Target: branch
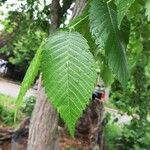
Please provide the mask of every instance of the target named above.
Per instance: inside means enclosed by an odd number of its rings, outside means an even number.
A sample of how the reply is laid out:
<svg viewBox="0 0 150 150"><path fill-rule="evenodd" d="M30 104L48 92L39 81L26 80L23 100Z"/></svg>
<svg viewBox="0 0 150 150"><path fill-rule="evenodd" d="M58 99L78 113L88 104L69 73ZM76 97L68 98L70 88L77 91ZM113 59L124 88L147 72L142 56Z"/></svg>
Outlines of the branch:
<svg viewBox="0 0 150 150"><path fill-rule="evenodd" d="M73 14L71 20L72 20L78 16L80 16L82 13L87 3L87 0L76 0L75 6L74 6L73 10Z"/></svg>
<svg viewBox="0 0 150 150"><path fill-rule="evenodd" d="M63 4L61 12L62 16L65 14L70 7L74 0L63 0Z"/></svg>
<svg viewBox="0 0 150 150"><path fill-rule="evenodd" d="M60 26L61 20L60 14L61 12L61 8L59 2L59 0L52 0L52 2L50 6L51 14L51 20L50 29L50 33L54 31Z"/></svg>

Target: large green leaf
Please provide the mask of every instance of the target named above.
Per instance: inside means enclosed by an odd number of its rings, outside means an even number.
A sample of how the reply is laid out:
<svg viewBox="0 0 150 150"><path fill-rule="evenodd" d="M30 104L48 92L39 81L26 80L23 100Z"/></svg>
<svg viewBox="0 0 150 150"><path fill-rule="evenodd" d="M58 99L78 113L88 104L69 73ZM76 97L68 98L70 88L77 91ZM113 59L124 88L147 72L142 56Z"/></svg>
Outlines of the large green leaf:
<svg viewBox="0 0 150 150"><path fill-rule="evenodd" d="M41 61L42 55L43 46L45 42L42 42L33 59L31 62L31 63L28 69L21 85L21 87L16 101L16 105L17 109L21 106L23 101L23 97L24 97L27 91L30 87L34 81L36 77L37 76Z"/></svg>
<svg viewBox="0 0 150 150"><path fill-rule="evenodd" d="M126 18L128 17L124 17L124 19L122 21L120 28L120 34L121 40L124 44L125 48L126 48L129 42L130 32L130 23L128 19Z"/></svg>
<svg viewBox="0 0 150 150"><path fill-rule="evenodd" d="M122 21L127 12L130 7L134 2L136 0L117 0L117 14L118 26L120 27Z"/></svg>
<svg viewBox="0 0 150 150"><path fill-rule="evenodd" d="M89 47L86 40L79 33L75 32L59 31L50 36L46 45L45 51L43 51L42 64L41 68L42 72L44 87L50 101L54 106L60 114L62 118L66 123L72 136L74 135L76 120L81 116L82 112L86 107L89 102L90 97L93 89L96 77L95 68L95 63L92 55L89 50Z"/></svg>
<svg viewBox="0 0 150 150"><path fill-rule="evenodd" d="M126 58L125 51L126 46L125 45L126 41L123 41L123 39L117 25L117 15L115 9L114 11L114 6L112 3L108 3L104 0L93 0L90 10L90 21L91 31L94 36L96 40L96 42L99 46L104 48L106 57L108 59L108 63L109 67L114 73L118 79L122 84L122 85L126 85L128 78L128 71L127 62Z"/></svg>
<svg viewBox="0 0 150 150"><path fill-rule="evenodd" d="M149 22L150 20L150 0L147 0L145 4L146 11L145 14L147 17Z"/></svg>

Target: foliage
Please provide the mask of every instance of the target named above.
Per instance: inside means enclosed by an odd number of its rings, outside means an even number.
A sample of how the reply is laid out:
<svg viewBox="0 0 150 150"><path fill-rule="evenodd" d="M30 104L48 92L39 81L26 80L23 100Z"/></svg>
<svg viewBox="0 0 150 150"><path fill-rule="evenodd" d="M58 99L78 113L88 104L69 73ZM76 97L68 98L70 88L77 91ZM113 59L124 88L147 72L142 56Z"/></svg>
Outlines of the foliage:
<svg viewBox="0 0 150 150"><path fill-rule="evenodd" d="M5 124L10 126L14 125L14 121L15 111L12 109L7 108L0 104L0 120Z"/></svg>
<svg viewBox="0 0 150 150"><path fill-rule="evenodd" d="M7 0L0 0L0 5L1 5Z"/></svg>
<svg viewBox="0 0 150 150"><path fill-rule="evenodd" d="M108 87L114 82L113 75L110 69L106 63L105 63L102 68L101 71L101 76L106 87Z"/></svg>
<svg viewBox="0 0 150 150"><path fill-rule="evenodd" d="M14 112L15 102L14 104L15 100L15 99L11 97L1 94L0 95L0 121L1 121L5 124L10 126L14 125L14 120L15 110Z"/></svg>
<svg viewBox="0 0 150 150"><path fill-rule="evenodd" d="M28 0L13 2L12 0L12 5L4 5L7 4L7 0L2 0L2 2L0 2L0 5L7 7L8 14L2 17L6 17L5 20L2 20L1 23L4 27L4 29L1 34L5 42L4 41L5 44L0 47L0 54L3 54L5 59L16 68L23 73L25 73L41 42L48 36L50 23L50 18L49 18L51 14L50 11L50 1L41 1L43 2L36 0ZM64 27L65 26L64 22L65 22L67 14L67 10L71 7L70 6L73 2L73 0L62 0L63 3L61 7L61 15L60 13L61 20L60 25L61 23ZM20 5L16 4L20 3ZM3 16L3 11L2 14Z"/></svg>
<svg viewBox="0 0 150 150"><path fill-rule="evenodd" d="M21 111L28 117L32 115L32 112L34 108L36 100L36 97L32 96L25 98L24 102L21 108Z"/></svg>
<svg viewBox="0 0 150 150"><path fill-rule="evenodd" d="M113 91L112 97L111 97L113 102L116 106L117 108L131 116L132 116L132 120L130 124L129 125L125 125L123 129L123 133L118 142L118 149L127 150L131 149L133 150L137 150L144 149L146 150L150 148L150 133L149 121L150 107L150 89L149 87L150 83L149 62L149 52L150 42L149 38L150 32L150 26L148 22L146 17L144 15L144 9L140 4L139 9L132 11L132 8L128 17L131 19L131 28L130 41L128 46L128 50L127 50L131 76L126 89L124 92L121 86L118 82L115 82L112 87Z"/></svg>
<svg viewBox="0 0 150 150"><path fill-rule="evenodd" d="M24 97L26 93L29 88L33 83L38 73L41 61L42 55L43 45L44 47L45 42L43 41L40 46L29 67L23 80L22 85L20 89L19 94L16 101L16 107L17 105L16 112L17 110L20 106L21 106L23 101L23 97Z"/></svg>
<svg viewBox="0 0 150 150"><path fill-rule="evenodd" d="M134 118L131 122L131 124L129 125L124 126L122 135L121 136L117 143L118 147L117 149L128 150L130 149L135 150L142 150L140 149L148 150L150 147L150 128L149 124L150 122L137 120Z"/></svg>
<svg viewBox="0 0 150 150"><path fill-rule="evenodd" d="M112 109L116 110L117 108L115 104L114 103L113 99L111 99L107 100L104 104L105 108L108 109L106 108L111 109Z"/></svg>
<svg viewBox="0 0 150 150"><path fill-rule="evenodd" d="M49 37L48 41L43 52L42 63L41 67L44 86L49 99L60 114L63 119L66 123L72 136L74 135L75 126L77 119L81 116L82 112L86 107L87 103L88 104L92 89L94 88L94 86L96 75L94 68L95 64L93 57L89 51L89 47L86 40L78 33L74 32L60 31Z"/></svg>
<svg viewBox="0 0 150 150"><path fill-rule="evenodd" d="M100 0L93 0L90 11L90 21L91 31L94 36L95 36L96 40L96 42L99 46L100 47L105 49L105 54L108 61L108 65L110 68L114 73L122 84L124 87L128 79L128 75L127 62L125 52L125 47L127 47L123 44L124 42L121 37L122 32L118 30L117 21L116 10L114 10L114 3L113 5L110 1L108 4L105 0L98 1Z"/></svg>
<svg viewBox="0 0 150 150"><path fill-rule="evenodd" d="M127 13L127 12L130 7L134 2L136 0L118 0L117 3L117 13L118 11L117 16L118 23L119 29L121 24L121 23L124 17Z"/></svg>
<svg viewBox="0 0 150 150"><path fill-rule="evenodd" d="M5 95L1 93L0 94L0 104L4 106L7 106L14 105L15 98Z"/></svg>
<svg viewBox="0 0 150 150"><path fill-rule="evenodd" d="M71 30L76 31L83 35L83 36L88 42L89 47L90 45L90 49L91 53L95 56L93 57L96 57L97 44L96 46L94 38L91 35L89 23L89 14L90 2L88 2L88 3L82 14L83 15L81 15L77 17L69 23L68 28Z"/></svg>
<svg viewBox="0 0 150 150"><path fill-rule="evenodd" d="M15 112L15 98L1 94L0 95L0 122L1 122L5 125L9 126L13 127L11 126L16 126L22 117L24 117L24 115L29 116L31 116L31 114L33 110L36 99L34 96L31 96L24 99L22 106L18 111L18 115L16 117L16 121L18 122L14 122Z"/></svg>
<svg viewBox="0 0 150 150"><path fill-rule="evenodd" d="M30 63L33 58L35 53L38 48L39 44L45 37L44 32L43 34L40 32L30 33L30 32L26 34L27 35L21 37L21 39L15 43L14 42L15 50L14 48L13 52L15 55L10 57L8 61L16 66L18 66L18 68L22 68L23 71L23 68L26 72L28 66L29 66Z"/></svg>
<svg viewBox="0 0 150 150"><path fill-rule="evenodd" d="M117 147L116 143L121 135L122 135L122 127L118 124L115 122L111 120L109 120L109 121L105 126L104 133L104 137L105 143L107 150L110 150L117 149Z"/></svg>
<svg viewBox="0 0 150 150"><path fill-rule="evenodd" d="M0 53L4 55L8 62L15 66L19 70L24 73L29 65L35 53L38 48L40 43L46 38L47 34L47 33L41 30L40 31L38 27L35 27L33 21L31 23L31 19L29 19L29 14L23 11L21 12L13 11L15 12L9 12L8 18L4 21L3 22L4 28L5 26L3 33L2 31L2 35L4 39L6 42L0 49Z"/></svg>
<svg viewBox="0 0 150 150"><path fill-rule="evenodd" d="M145 6L146 10L145 14L147 17L149 22L150 20L150 0L147 0Z"/></svg>
<svg viewBox="0 0 150 150"><path fill-rule="evenodd" d="M149 92L138 94L148 89L148 82L145 76L145 70L144 66L148 63L146 58L143 63L141 58L145 58L148 54L147 49L149 45L148 35L149 31L145 31L141 28L145 28L145 21L148 28L148 26L145 15L142 19L139 17L145 9L139 2L132 2L128 4L124 1L119 0L119 3L114 3L114 1L98 0L91 0L91 4L87 6L86 11L69 25L69 31L58 31L50 36L43 51L41 63L41 70L43 74L43 80L46 92L50 100L68 126L72 136L74 132L75 123L88 103L95 80L95 67L94 58L100 66L100 70L103 75L104 80L109 79L109 82L105 81L106 85L113 83L112 72L126 89L124 94L122 87L118 82L114 83L114 86L116 86L117 94L112 94L112 99L118 99L119 104L115 105L128 113L128 114L132 114L136 113L143 122L149 112L148 105L145 110L145 104L149 104L147 96ZM19 95L18 103L20 103L27 89L31 84L31 80L35 79L35 73L40 64L40 60L37 60L40 55L37 54L30 66L22 86L22 91ZM131 22L131 27L130 42L127 51L129 62L129 67L132 75L130 80L128 83L128 72L126 52L129 36L129 22ZM142 40L141 47L136 45L137 50L138 49L147 47L144 53L131 48L133 44L140 43L136 41L131 41L138 39L140 41ZM135 9L132 11L132 5L137 4L139 9ZM140 76L143 83L137 81ZM140 14L135 11L142 11ZM140 37L138 37L139 31L140 31ZM74 29L78 32L73 32ZM128 110L125 109L128 105ZM92 54L90 53L89 49L91 50ZM126 13L130 11L130 14ZM38 66L35 69L34 66ZM115 92L115 87L113 89ZM122 99L122 102L119 100ZM33 19L33 17L29 16Z"/></svg>

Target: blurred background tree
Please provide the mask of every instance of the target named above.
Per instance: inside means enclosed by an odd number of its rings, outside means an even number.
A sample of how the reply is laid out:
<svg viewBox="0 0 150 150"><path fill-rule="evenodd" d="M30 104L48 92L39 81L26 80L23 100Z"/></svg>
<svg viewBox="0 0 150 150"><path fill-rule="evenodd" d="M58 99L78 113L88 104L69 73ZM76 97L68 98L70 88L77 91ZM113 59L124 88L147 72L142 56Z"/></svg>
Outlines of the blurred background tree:
<svg viewBox="0 0 150 150"><path fill-rule="evenodd" d="M131 122L128 124L123 126L122 134L118 138L115 144L114 149L129 150L129 149L136 150L146 150L150 149L150 112L150 56L150 24L145 14L145 10L142 3L135 1L134 5L130 9L130 13L127 15L130 20L131 25L130 38L127 51L129 65L130 73L130 79L128 83L127 87L124 91L120 84L116 81L112 84L112 88L110 100L120 112L121 115L126 114L132 117Z"/></svg>
<svg viewBox="0 0 150 150"><path fill-rule="evenodd" d="M8 75L17 79L22 80L27 69L35 53L43 39L44 39L48 37L50 24L50 2L49 2L45 0L42 2L38 0L37 1L33 0L26 0L21 2L21 0L17 6L18 2L10 4L5 3L4 4L5 0L2 0L0 4L6 5L8 13L4 16L4 12L1 12L1 16L6 17L5 18L5 19L1 21L1 25L3 25L3 29L0 33L0 59L4 59L4 60L8 61ZM64 6L62 2L62 13L60 13L61 21L60 23L62 27L65 26L65 22L68 12L66 12L70 7L71 3L72 5L73 0L66 1L64 0L65 5Z"/></svg>

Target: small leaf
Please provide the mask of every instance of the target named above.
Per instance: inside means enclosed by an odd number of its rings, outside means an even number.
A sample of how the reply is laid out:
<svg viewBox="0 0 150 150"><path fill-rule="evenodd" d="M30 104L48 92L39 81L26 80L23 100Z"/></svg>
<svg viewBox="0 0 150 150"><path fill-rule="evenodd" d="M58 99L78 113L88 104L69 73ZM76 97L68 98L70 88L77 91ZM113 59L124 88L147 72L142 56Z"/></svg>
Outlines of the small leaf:
<svg viewBox="0 0 150 150"><path fill-rule="evenodd" d="M16 102L16 105L17 109L21 106L23 101L23 97L24 97L27 91L30 87L34 81L36 77L37 76L41 61L43 46L45 43L46 42L42 42L41 45L37 51L26 73L22 83L21 86Z"/></svg>
<svg viewBox="0 0 150 150"><path fill-rule="evenodd" d="M120 28L121 23L128 10L132 4L133 4L135 0L118 0L117 3L117 13L118 27Z"/></svg>
<svg viewBox="0 0 150 150"><path fill-rule="evenodd" d="M145 4L146 11L145 14L147 17L148 21L150 21L150 0L147 0Z"/></svg>
<svg viewBox="0 0 150 150"><path fill-rule="evenodd" d="M114 81L112 72L108 66L109 65L104 65L104 66L101 72L101 76L103 80L106 87L109 87L113 82Z"/></svg>
<svg viewBox="0 0 150 150"><path fill-rule="evenodd" d="M47 94L50 101L54 106L60 114L60 115L67 125L72 136L74 135L76 122L81 115L86 106L89 102L96 78L95 67L95 63L92 55L89 50L89 47L86 40L79 33L75 32L59 31L50 36L47 43L44 51L43 52L42 63L41 67L44 86Z"/></svg>
<svg viewBox="0 0 150 150"><path fill-rule="evenodd" d="M90 10L90 23L92 35L95 37L97 45L98 43L99 47L101 47L105 49L105 53L108 63L109 68L111 69L118 79L122 84L124 86L126 85L128 78L128 72L127 61L125 53L126 45L126 41L121 37L122 33L123 32L119 31L117 24L117 15L115 10L114 9L114 4L110 2L108 3L104 0L93 0Z"/></svg>

